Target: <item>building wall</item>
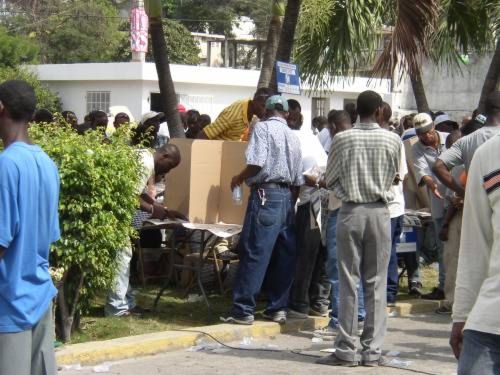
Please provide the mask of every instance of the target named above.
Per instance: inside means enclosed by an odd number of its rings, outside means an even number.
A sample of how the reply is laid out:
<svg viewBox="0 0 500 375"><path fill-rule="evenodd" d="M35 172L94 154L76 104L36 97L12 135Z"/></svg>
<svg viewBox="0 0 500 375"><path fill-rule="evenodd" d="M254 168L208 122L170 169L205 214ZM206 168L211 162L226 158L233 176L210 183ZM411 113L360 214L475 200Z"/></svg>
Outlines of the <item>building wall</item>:
<svg viewBox="0 0 500 375"><path fill-rule="evenodd" d="M462 67L462 72L452 70L446 67L440 68L429 62L424 63L422 73L427 99L430 107L432 111L444 111L459 122L465 114L469 114L477 107L485 77L491 61L492 55L488 55L479 59L477 56L471 56L469 64ZM403 114L409 112L416 112L417 109L413 93L410 80L406 79L394 88L394 109L399 114Z"/></svg>
<svg viewBox="0 0 500 375"><path fill-rule="evenodd" d="M156 70L153 63L103 63L99 64L76 64L40 65L31 67L43 82L60 95L64 110L73 110L81 122L87 111L87 91L110 91L110 106L126 106L137 121L151 109L151 94L159 92ZM259 71L177 65L171 65L172 77L181 102L189 109L195 109L208 114L214 119L226 107L238 99L251 98L256 88L259 76ZM353 80L335 83L328 92L320 93L311 92L306 84L303 85L302 96L285 95L285 97L294 98L301 103L305 127L309 128L314 112L312 106L313 98L325 98L325 116L330 109L342 109L346 99L354 100L359 93L369 88L380 92L386 101L392 103L389 81L375 81L369 86L366 78L357 78Z"/></svg>
<svg viewBox="0 0 500 375"><path fill-rule="evenodd" d="M59 94L62 104L62 109L74 111L77 116L79 121L82 122L84 117L87 113L87 92L92 91L108 91L111 93L110 98L110 106L120 106L124 105L128 107L130 111L137 120L147 106L142 100L143 90L143 83L139 81L86 81L77 83L69 81L51 81L46 83L51 89Z"/></svg>

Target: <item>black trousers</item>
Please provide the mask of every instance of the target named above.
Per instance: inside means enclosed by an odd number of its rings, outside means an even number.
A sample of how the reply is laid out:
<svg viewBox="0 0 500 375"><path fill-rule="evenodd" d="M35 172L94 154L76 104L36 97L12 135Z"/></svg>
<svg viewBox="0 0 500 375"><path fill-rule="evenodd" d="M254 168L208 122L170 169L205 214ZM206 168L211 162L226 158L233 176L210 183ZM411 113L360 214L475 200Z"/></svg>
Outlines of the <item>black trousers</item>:
<svg viewBox="0 0 500 375"><path fill-rule="evenodd" d="M303 313L308 313L310 309L323 313L327 312L329 304L330 287L331 287L327 274L327 252L326 247L321 244L321 234L319 228L311 229L311 213L310 204L307 203L302 205L298 206L296 217L297 259L295 277L290 296L289 307L293 310Z"/></svg>

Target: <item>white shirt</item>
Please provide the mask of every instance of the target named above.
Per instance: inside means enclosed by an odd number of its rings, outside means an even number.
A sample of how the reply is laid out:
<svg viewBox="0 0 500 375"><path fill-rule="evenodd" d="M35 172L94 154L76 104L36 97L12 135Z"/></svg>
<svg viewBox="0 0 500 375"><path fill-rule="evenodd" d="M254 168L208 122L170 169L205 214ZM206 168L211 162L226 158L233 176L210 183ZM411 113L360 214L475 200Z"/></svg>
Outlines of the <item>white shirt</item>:
<svg viewBox="0 0 500 375"><path fill-rule="evenodd" d="M405 177L408 173L407 161L406 160L405 148L402 144L401 149L401 160L398 174L399 172L400 181L398 185L392 185L391 190L394 195L394 199L388 203L388 208L390 212L390 218L396 218L402 216L405 212L405 203L403 189L403 181Z"/></svg>
<svg viewBox="0 0 500 375"><path fill-rule="evenodd" d="M149 179L154 175L154 157L152 153L147 149L139 149L138 152L140 156L140 161L142 168L140 183L137 189L137 194L139 195L143 193L147 188Z"/></svg>
<svg viewBox="0 0 500 375"><path fill-rule="evenodd" d="M160 124L158 132L158 136L162 136L167 138L170 139L170 135L168 125L166 122L164 122Z"/></svg>
<svg viewBox="0 0 500 375"><path fill-rule="evenodd" d="M330 152L332 143L332 138L330 132L330 130L326 127L321 130L317 136L317 137L323 148L327 154Z"/></svg>
<svg viewBox="0 0 500 375"><path fill-rule="evenodd" d="M475 153L469 170L466 189L458 267L453 312L453 322L466 322L465 328L491 334L500 335L500 192L500 160L499 156L500 144L500 135L495 135L480 147Z"/></svg>
<svg viewBox="0 0 500 375"><path fill-rule="evenodd" d="M294 132L297 136L300 142L302 157L303 172L307 172L315 166L324 172L327 162L327 155L317 137L312 132L306 131L308 132L296 130ZM300 189L298 205L301 205L309 202L311 193L317 189L303 184Z"/></svg>

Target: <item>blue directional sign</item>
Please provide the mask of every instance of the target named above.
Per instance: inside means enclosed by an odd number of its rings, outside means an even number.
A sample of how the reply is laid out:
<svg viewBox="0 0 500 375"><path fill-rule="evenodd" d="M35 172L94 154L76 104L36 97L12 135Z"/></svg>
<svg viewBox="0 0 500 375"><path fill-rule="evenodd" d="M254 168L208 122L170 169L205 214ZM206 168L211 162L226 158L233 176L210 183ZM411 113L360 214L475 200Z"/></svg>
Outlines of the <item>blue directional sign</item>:
<svg viewBox="0 0 500 375"><path fill-rule="evenodd" d="M296 64L287 63L278 61L276 63L276 72L278 92L283 93L298 95L300 95L300 87L299 66Z"/></svg>

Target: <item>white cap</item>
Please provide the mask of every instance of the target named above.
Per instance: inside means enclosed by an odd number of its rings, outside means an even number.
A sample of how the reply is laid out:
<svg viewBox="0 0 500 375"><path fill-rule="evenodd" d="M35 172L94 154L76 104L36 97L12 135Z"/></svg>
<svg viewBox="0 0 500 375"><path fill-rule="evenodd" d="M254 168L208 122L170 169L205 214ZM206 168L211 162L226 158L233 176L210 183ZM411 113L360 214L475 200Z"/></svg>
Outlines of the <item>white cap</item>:
<svg viewBox="0 0 500 375"><path fill-rule="evenodd" d="M419 113L413 117L413 122L416 133L425 133L429 131L433 128L433 123L432 119L430 115L426 113Z"/></svg>
<svg viewBox="0 0 500 375"><path fill-rule="evenodd" d="M159 116L164 116L164 114L163 112L159 112L151 111L146 113L142 116L141 123L143 124L147 121L151 119L155 118Z"/></svg>

